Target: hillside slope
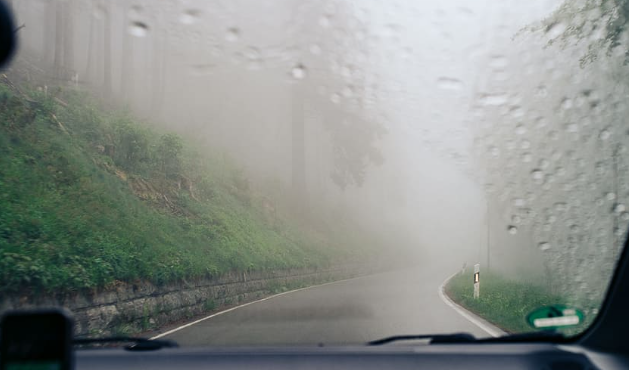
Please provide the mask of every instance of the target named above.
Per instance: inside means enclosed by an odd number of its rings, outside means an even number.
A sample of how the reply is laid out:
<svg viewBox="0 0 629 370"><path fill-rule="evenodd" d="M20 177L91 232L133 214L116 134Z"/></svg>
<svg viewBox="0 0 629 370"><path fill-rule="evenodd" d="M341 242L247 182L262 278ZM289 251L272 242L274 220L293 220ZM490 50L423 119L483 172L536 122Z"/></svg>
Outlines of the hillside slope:
<svg viewBox="0 0 629 370"><path fill-rule="evenodd" d="M205 154L195 153L183 139L172 133L160 133L135 120L130 114L100 107L83 92L58 90L46 92L15 86L3 75L0 87L0 238L0 292L58 292L109 286L118 282L146 280L158 283L210 275L214 276L229 271L276 269L327 265L352 253L346 248L338 248L324 230L312 230L279 213L266 197L251 190L246 176L233 165Z"/></svg>

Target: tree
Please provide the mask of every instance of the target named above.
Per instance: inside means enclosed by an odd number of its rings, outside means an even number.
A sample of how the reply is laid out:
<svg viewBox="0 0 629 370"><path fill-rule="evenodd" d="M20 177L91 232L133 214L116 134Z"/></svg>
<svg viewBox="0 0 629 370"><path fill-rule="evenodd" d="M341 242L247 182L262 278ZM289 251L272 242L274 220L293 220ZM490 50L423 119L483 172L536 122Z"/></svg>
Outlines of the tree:
<svg viewBox="0 0 629 370"><path fill-rule="evenodd" d="M323 124L329 133L332 146L331 159L333 163L330 178L339 188L344 189L349 186L362 186L369 166L382 164L384 159L376 143L386 132L381 122L366 118L374 115L360 107L362 96L358 93L365 90L366 83L364 66L360 71L361 62L354 59L367 54L365 48L358 38L366 33L366 27L359 22L348 22L353 16L353 5L348 2L316 2L307 8L300 2L296 2L293 19L301 26L296 35L299 45L311 45L324 50L329 59L325 60L320 57L309 57L305 66L305 55L292 72L296 77L308 70L308 76L296 82L293 88L292 118L293 142L293 186L297 194L302 195L305 191L305 179L307 171L304 152L307 144L304 137L304 105L308 104L322 115ZM315 75L325 76L327 86L332 92L328 99L322 99L316 91L318 84L315 80ZM326 41L317 33L313 34L312 30L321 28L322 22L325 26ZM331 67L332 58L343 67L340 71ZM319 143L310 143L310 145L322 145Z"/></svg>
<svg viewBox="0 0 629 370"><path fill-rule="evenodd" d="M181 161L180 156L183 150L183 141L178 135L171 133L162 136L158 145L157 151L157 155L161 167L161 171L168 176L174 176L178 175L181 169Z"/></svg>
<svg viewBox="0 0 629 370"><path fill-rule="evenodd" d="M554 33L549 45L559 41L565 46L575 40L587 43L586 51L582 56L580 60L582 66L593 62L603 54L610 56L618 47L623 46L625 42L623 38L629 26L629 0L587 0L583 2L575 2L567 0L552 15L540 24L532 27L531 30L542 29L547 33ZM629 49L624 49L624 65L629 64ZM564 31L555 33L557 29Z"/></svg>

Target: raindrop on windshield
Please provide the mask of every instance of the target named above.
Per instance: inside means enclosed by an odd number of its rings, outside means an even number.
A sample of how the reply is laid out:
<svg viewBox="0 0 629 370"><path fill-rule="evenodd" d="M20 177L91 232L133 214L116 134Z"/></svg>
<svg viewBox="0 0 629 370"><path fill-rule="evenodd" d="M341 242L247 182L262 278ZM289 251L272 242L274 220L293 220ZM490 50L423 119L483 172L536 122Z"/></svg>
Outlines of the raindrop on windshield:
<svg viewBox="0 0 629 370"><path fill-rule="evenodd" d="M599 139L604 140L602 141L608 140L611 135L610 133L606 128L599 133Z"/></svg>
<svg viewBox="0 0 629 370"><path fill-rule="evenodd" d="M233 27L227 29L227 32L225 37L227 41L231 42L235 42L239 40L240 38L240 30L237 28Z"/></svg>
<svg viewBox="0 0 629 370"><path fill-rule="evenodd" d="M299 80L304 79L306 75L306 69L304 65L303 64L299 64L295 66L294 66L291 71L291 75L294 79Z"/></svg>
<svg viewBox="0 0 629 370"><path fill-rule="evenodd" d="M509 234L513 235L517 234L518 230L516 226L512 225L510 225L507 229L507 230L509 233Z"/></svg>
<svg viewBox="0 0 629 370"><path fill-rule="evenodd" d="M570 123L566 125L566 131L570 133L575 133L579 131L579 125L576 123Z"/></svg>
<svg viewBox="0 0 629 370"><path fill-rule="evenodd" d="M538 169L536 169L531 172L531 176L536 183L540 183L543 182L544 178L544 172Z"/></svg>
<svg viewBox="0 0 629 370"><path fill-rule="evenodd" d="M463 83L459 80L454 78L446 77L441 77L437 80L437 84L439 88L446 90L461 90L463 87Z"/></svg>
<svg viewBox="0 0 629 370"><path fill-rule="evenodd" d="M129 28L129 34L130 34L137 37L144 37L148 34L149 28L147 24L139 21L134 21L136 22L132 22Z"/></svg>
<svg viewBox="0 0 629 370"><path fill-rule="evenodd" d="M570 99L567 98L562 100L561 105L562 109L567 110L572 108L573 106L573 101Z"/></svg>
<svg viewBox="0 0 629 370"><path fill-rule="evenodd" d="M563 33L566 28L566 26L561 22L555 22L547 26L546 31L547 35L552 39L553 39L559 36Z"/></svg>
<svg viewBox="0 0 629 370"><path fill-rule="evenodd" d="M182 24L188 24L186 25L192 24L196 22L201 13L199 10L195 9L189 9L182 14L179 19Z"/></svg>
<svg viewBox="0 0 629 370"><path fill-rule="evenodd" d="M481 104L489 106L499 106L505 104L508 100L506 95L504 94L485 94L481 95L480 100Z"/></svg>
<svg viewBox="0 0 629 370"><path fill-rule="evenodd" d="M616 204L613 209L613 212L618 214L624 212L626 210L626 206L624 204L618 203L620 204Z"/></svg>
<svg viewBox="0 0 629 370"><path fill-rule="evenodd" d="M545 159L541 159L539 162L539 167L543 169L545 169L549 167L550 163L549 161Z"/></svg>
<svg viewBox="0 0 629 370"><path fill-rule="evenodd" d="M541 251L545 251L549 250L551 246L550 245L548 242L543 242L539 244L539 248Z"/></svg>
<svg viewBox="0 0 629 370"><path fill-rule="evenodd" d="M328 15L323 15L319 20L319 25L324 28L325 28L329 27L331 23L330 16Z"/></svg>

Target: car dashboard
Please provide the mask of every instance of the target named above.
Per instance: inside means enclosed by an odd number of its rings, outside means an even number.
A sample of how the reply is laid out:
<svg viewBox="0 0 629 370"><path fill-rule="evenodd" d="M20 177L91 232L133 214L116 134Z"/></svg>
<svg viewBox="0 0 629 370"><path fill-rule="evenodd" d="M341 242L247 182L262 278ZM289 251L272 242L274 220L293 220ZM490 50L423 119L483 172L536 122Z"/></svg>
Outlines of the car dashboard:
<svg viewBox="0 0 629 370"><path fill-rule="evenodd" d="M208 349L192 348L163 349L155 351L130 351L122 349L93 349L77 351L75 359L76 369L114 369L119 370L145 368L150 369L173 369L184 370L207 369L380 369L388 368L397 369L416 369L420 368L441 369L586 369L629 369L629 357L620 355L610 355L586 350L579 346L543 343L539 344L509 344L457 344L412 346L404 345L393 345L382 347L325 347L269 348L214 348Z"/></svg>

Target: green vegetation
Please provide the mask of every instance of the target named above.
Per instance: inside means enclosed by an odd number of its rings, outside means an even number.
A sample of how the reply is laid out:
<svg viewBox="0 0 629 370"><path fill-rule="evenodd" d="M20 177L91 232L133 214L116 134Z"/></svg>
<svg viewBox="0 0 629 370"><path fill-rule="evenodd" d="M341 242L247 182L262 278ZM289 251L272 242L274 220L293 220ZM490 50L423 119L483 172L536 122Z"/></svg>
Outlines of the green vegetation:
<svg viewBox="0 0 629 370"><path fill-rule="evenodd" d="M484 273L481 282L479 299L473 299L472 274L458 275L451 279L445 289L448 296L457 303L487 320L507 332L514 333L528 332L537 330L527 325L526 316L532 311L543 306L562 304L569 304L568 299L555 294L551 294L546 288L533 283L510 280L493 273ZM578 326L561 330L565 333L570 335L578 333L588 327L594 316L586 314L585 323Z"/></svg>
<svg viewBox="0 0 629 370"><path fill-rule="evenodd" d="M105 287L115 284L143 280L161 283L183 279L217 275L225 272L322 266L352 255L349 249L339 249L329 235L345 235L338 230L328 230L323 226L313 229L305 226L289 215L279 215L269 210L268 199L251 190L245 174L222 157L200 154L175 133L160 133L137 121L129 113L100 107L84 93L59 89L48 94L23 87L19 88L6 81L0 85L0 293L23 292L64 292Z"/></svg>

